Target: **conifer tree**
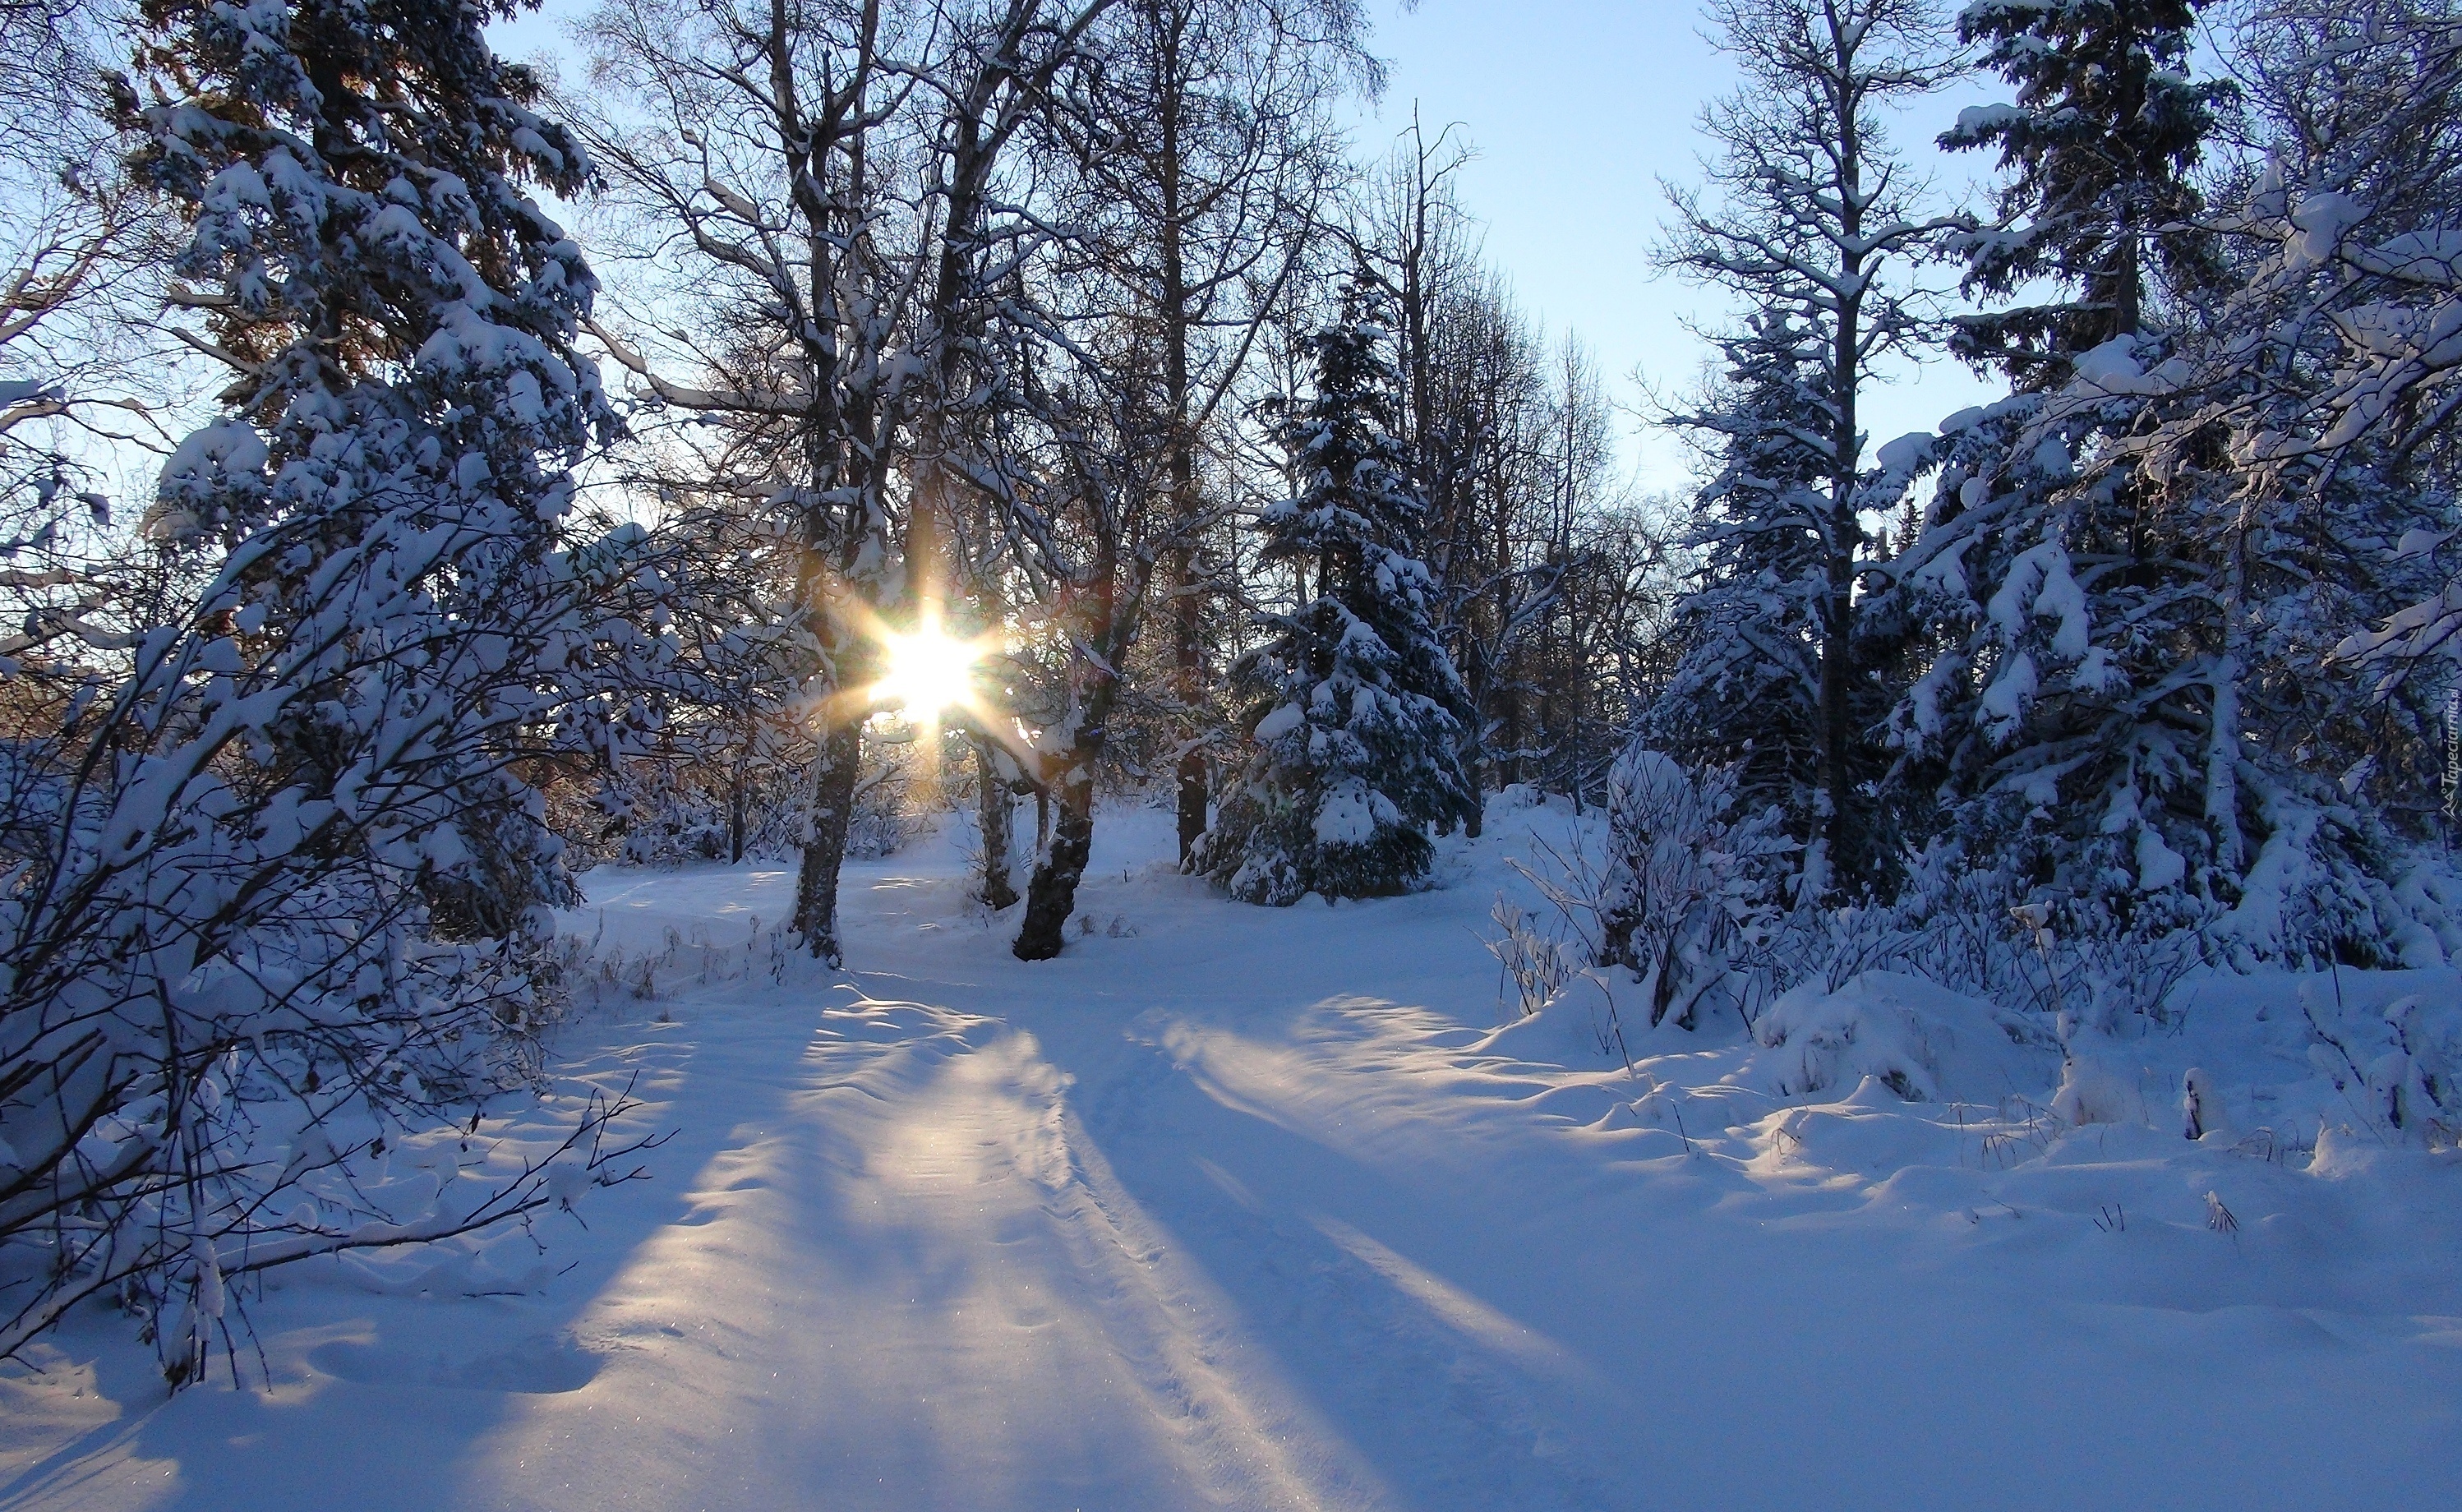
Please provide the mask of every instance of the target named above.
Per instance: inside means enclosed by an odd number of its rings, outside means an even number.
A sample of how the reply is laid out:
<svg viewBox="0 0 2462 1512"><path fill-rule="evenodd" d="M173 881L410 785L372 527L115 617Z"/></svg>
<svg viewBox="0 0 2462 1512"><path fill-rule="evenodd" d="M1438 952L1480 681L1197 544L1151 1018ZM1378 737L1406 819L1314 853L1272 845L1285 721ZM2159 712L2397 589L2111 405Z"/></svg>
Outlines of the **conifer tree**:
<svg viewBox="0 0 2462 1512"><path fill-rule="evenodd" d="M1706 109L1702 125L1720 151L1704 164L1708 192L1670 187L1676 213L1663 259L1688 275L1738 294L1755 311L1793 311L1823 356L1821 450L1819 689L1820 834L1803 856L1812 894L1884 886L1892 848L1883 843L1869 781L1868 705L1878 668L1868 654L1863 581L1871 559L1866 518L1894 508L1926 453L1921 441L1890 442L1868 466L1863 398L1886 358L1926 344L1932 328L1911 274L1953 224L1921 213L1919 191L1887 140L1886 110L1938 86L1952 66L1932 8L1921 0L1715 0L1717 44L1739 64L1739 87Z"/></svg>
<svg viewBox="0 0 2462 1512"><path fill-rule="evenodd" d="M1973 0L1957 17L1960 39L1985 48L1980 63L2015 86L2015 102L1966 109L1939 143L1951 152L1998 148L2004 173L1999 223L1970 235L1962 248L1969 292L2002 296L2048 283L2053 297L1958 318L1953 350L1972 360L2001 366L2020 389L2043 388L2064 378L2075 356L2144 327L2149 280L2157 272L2194 282L2212 277L2212 243L2188 226L2201 202L2192 177L2230 85L2190 78L2188 57L2200 0Z"/></svg>
<svg viewBox="0 0 2462 1512"><path fill-rule="evenodd" d="M2016 88L2015 102L1968 109L1940 141L1947 150L1998 149L2005 175L1998 221L1961 239L1970 293L2044 291L2034 301L1959 319L1952 346L1972 360L2001 367L2017 391L2010 400L1943 425L1944 470L1924 532L1894 567L1899 609L1936 637L1934 657L1891 717L1903 759L1894 785L1943 799L1950 842L2008 866L2021 886L2064 886L2089 896L2163 893L2183 881L2192 857L2215 857L2235 821L2209 833L2200 823L2209 767L2231 766L2233 742L2214 717L2232 706L2237 669L2218 642L2208 569L2188 535L2195 502L2168 496L2114 454L2108 441L2134 426L2150 400L2145 370L2169 358L2170 338L2149 326L2149 284L2158 273L2203 274L2204 247L2177 226L2199 203L2191 178L2223 87L2191 82L2184 72L2193 3L1977 0L1959 16L1960 35Z"/></svg>
<svg viewBox="0 0 2462 1512"><path fill-rule="evenodd" d="M1242 662L1235 675L1261 696L1250 729L1255 751L1192 863L1243 900L1282 906L1313 890L1330 898L1384 896L1406 891L1422 881L1434 856L1426 827L1467 818L1476 800L1459 761L1468 698L1430 618L1434 580L1414 548L1427 512L1395 433L1400 383L1388 356L1387 296L1364 274L1345 286L1338 318L1307 338L1314 390L1279 427L1303 491L1263 512L1262 560L1290 567L1309 588L1292 611L1262 617L1273 638Z"/></svg>
<svg viewBox="0 0 2462 1512"><path fill-rule="evenodd" d="M231 369L222 418L187 439L166 466L149 534L237 552L250 628L297 629L323 653L289 675L311 681L363 655L355 699L304 701L271 726L280 765L310 791L360 781L387 750L421 752L421 883L438 924L460 934L505 936L531 905L571 896L538 801L509 773L525 730L552 718L552 693L579 628L561 619L551 559L573 488L567 469L614 421L573 339L597 286L578 248L530 198L521 180L572 195L588 182L589 162L566 130L530 110L538 81L487 47L486 20L519 10L409 0L230 5L151 0L141 66L196 93L130 111L146 135L140 169L192 218L172 297L205 318L192 342ZM371 589L335 603L336 578L364 572Z"/></svg>
<svg viewBox="0 0 2462 1512"><path fill-rule="evenodd" d="M220 412L169 457L143 534L174 554L162 596L124 604L137 634L84 634L8 663L19 723L0 787L16 885L0 930L0 1141L11 1151L0 1191L0 1244L49 1248L0 1309L0 1358L97 1292L147 1320L171 1385L196 1380L247 1303L228 1279L313 1255L462 1234L561 1201L542 1161L474 1196L450 1182L379 1213L350 1167L404 1127L459 1121L480 1097L537 1077L547 905L572 896L542 800L516 773L561 734L611 752L620 744L609 672L666 643L603 613L605 583L560 549L573 461L613 424L573 338L594 289L581 253L526 195L522 179L575 193L588 167L564 132L528 108L533 81L487 49L485 8L428 0L228 4L152 0L137 84L114 80L115 108L141 144L132 167L185 223L169 293L202 319L180 334L229 372ZM594 1102L561 1153L588 1161L609 1109ZM74 690L49 724L37 690Z"/></svg>
<svg viewBox="0 0 2462 1512"><path fill-rule="evenodd" d="M1898 611L1929 628L1936 654L1891 717L1904 758L1894 783L1943 802L1943 843L2028 894L2074 899L2062 928L2158 933L2255 901L2267 952L2307 953L2344 926L2280 928L2284 845L2323 862L2312 897L2374 844L2367 821L2300 774L2257 707L2280 616L2262 608L2264 561L2282 533L2260 525L2231 473L2179 464L2150 468L2139 441L2195 406L2181 394L2206 334L2162 316L2220 278L2210 241L2189 223L2201 205L2192 175L2229 86L2187 77L2193 4L1979 2L1961 16L1961 31L2017 88L2016 103L1967 111L1941 142L1952 149L1998 146L2008 177L2000 223L1965 239L1969 289L1992 294L2044 288L2050 296L1961 321L1957 350L2005 370L2017 393L1944 425L1944 471L1924 532L1894 567Z"/></svg>
<svg viewBox="0 0 2462 1512"><path fill-rule="evenodd" d="M1736 802L1748 813L1778 808L1798 841L1813 839L1820 771L1820 613L1825 585L1822 534L1829 421L1819 351L1783 310L1755 314L1744 333L1721 340L1727 370L1702 404L1674 421L1699 439L1717 468L1695 497L1688 544L1698 555L1693 589L1675 607L1676 665L1641 721L1641 742L1691 767L1733 767Z"/></svg>

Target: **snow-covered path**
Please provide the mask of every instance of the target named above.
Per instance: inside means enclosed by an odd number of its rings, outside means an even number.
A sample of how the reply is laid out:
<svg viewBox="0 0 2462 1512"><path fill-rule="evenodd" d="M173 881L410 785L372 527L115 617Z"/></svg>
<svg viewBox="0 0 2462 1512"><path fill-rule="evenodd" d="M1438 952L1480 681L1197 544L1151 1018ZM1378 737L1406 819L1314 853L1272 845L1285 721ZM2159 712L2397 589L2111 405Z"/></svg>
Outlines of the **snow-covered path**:
<svg viewBox="0 0 2462 1512"><path fill-rule="evenodd" d="M1016 963L1000 930L965 912L958 860L934 847L851 878L854 973L776 981L740 943L785 911L787 875L757 868L594 878L608 946L685 961L661 1002L614 1004L573 1029L574 1074L608 1085L637 1072L644 1120L676 1130L649 1182L593 1195L588 1228L543 1226L555 1277L513 1295L443 1300L301 1282L259 1304L270 1388L159 1396L119 1322L97 1318L62 1339L49 1379L1 1381L0 1507L992 1509L2094 1506L2367 1508L2440 1505L2462 1468L2462 1296L2447 1217L2407 1259L2356 1203L2343 1229L2257 1221L2226 1248L2146 1185L2126 1241L2087 1222L2128 1152L2017 1189L1945 1143L1890 1182L1786 1171L1772 1112L1693 1097L1688 1135L1635 1125L1631 1088L1566 1026L1494 1040L1494 968L1471 935L1503 873L1493 855L1456 856L1460 887L1353 908L1239 909L1155 865L1170 816L1130 812L1108 825L1085 907L1101 927L1054 963ZM2321 1293L2340 1244L2375 1258Z"/></svg>
<svg viewBox="0 0 2462 1512"><path fill-rule="evenodd" d="M1272 1069L1240 1062L1242 1026L1280 1029L1292 1004L1270 989L1369 942L1244 959L1252 943L1201 926L1224 905L1177 879L1149 875L1097 888L1089 901L1136 935L1085 939L1061 963L1026 968L1006 958L1004 934L953 919L960 884L907 869L872 880L859 929L905 944L819 1001L762 988L678 1007L701 1027L662 1118L734 1125L696 1176L681 1217L639 1245L571 1328L609 1364L588 1391L534 1396L496 1435L468 1482L482 1504L565 1506L1098 1507L1452 1505L1611 1505L1530 1398L1607 1385L1568 1351L1405 1259L1341 1216L1376 1223L1403 1208L1380 1161L1326 1149L1311 1130L1216 1079ZM777 917L785 877L717 874L696 888L661 879L637 899L607 898L612 930L647 941L736 912ZM1494 1220L1441 1200L1414 1220L1455 1234ZM1400 1010L1364 1000L1336 1010L1379 1019Z"/></svg>

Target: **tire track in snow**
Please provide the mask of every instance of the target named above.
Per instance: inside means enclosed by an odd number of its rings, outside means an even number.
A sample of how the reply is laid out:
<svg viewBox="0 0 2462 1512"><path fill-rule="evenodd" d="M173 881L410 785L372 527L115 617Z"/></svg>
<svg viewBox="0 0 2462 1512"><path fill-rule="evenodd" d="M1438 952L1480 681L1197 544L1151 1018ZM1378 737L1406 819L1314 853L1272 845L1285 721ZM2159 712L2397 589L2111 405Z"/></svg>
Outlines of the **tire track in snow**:
<svg viewBox="0 0 2462 1512"><path fill-rule="evenodd" d="M519 1404L467 1489L473 1504L604 1510L637 1506L1105 1509L1133 1512L1208 1506L1333 1512L1393 1505L1371 1470L1277 1383L1271 1361L1243 1347L1241 1320L1123 1192L1069 1107L1070 1082L1025 1030L934 1004L862 1000L823 1010L773 1115L749 1114L690 1180L684 1216L655 1233L576 1321L574 1331L606 1364L593 1381L557 1398ZM729 1081L704 1081L677 1117L706 1117L729 1103ZM743 1081L776 1083L778 1067L736 1056Z"/></svg>
<svg viewBox="0 0 2462 1512"><path fill-rule="evenodd" d="M1217 1347L1236 1359L1263 1358L1330 1398L1313 1403L1311 1437L1332 1442L1348 1422L1360 1439L1344 1456L1366 1462L1353 1482L1371 1504L1416 1508L1633 1508L1561 1455L1566 1447L1537 1400L1555 1392L1611 1390L1585 1366L1351 1226L1267 1185L1264 1196L1213 1160L1186 1154L1215 1144L1237 1147L1252 1131L1219 1127L1223 1117L1284 1126L1260 1109L1225 1101L1152 1036L1150 1021L1129 1030L1127 1058L1094 1098L1100 1131L1155 1176L1178 1156L1202 1179L1172 1194L1167 1220L1178 1233L1177 1274L1199 1277L1211 1308L1240 1317L1241 1333ZM1127 1254L1160 1250L1159 1227L1114 1173L1096 1137L1071 1117L1071 1146L1089 1191Z"/></svg>
<svg viewBox="0 0 2462 1512"><path fill-rule="evenodd" d="M1157 1420L1173 1425L1224 1506L1304 1509L1373 1508L1394 1504L1373 1470L1278 1379L1273 1361L1247 1341L1237 1307L1126 1190L1082 1119L1067 1104L1065 1084L1048 1110L1067 1167L1051 1184L1046 1211L1061 1227L1083 1272L1107 1279L1106 1290L1090 1297ZM1012 1039L1032 1047L1032 1035L1017 1030Z"/></svg>

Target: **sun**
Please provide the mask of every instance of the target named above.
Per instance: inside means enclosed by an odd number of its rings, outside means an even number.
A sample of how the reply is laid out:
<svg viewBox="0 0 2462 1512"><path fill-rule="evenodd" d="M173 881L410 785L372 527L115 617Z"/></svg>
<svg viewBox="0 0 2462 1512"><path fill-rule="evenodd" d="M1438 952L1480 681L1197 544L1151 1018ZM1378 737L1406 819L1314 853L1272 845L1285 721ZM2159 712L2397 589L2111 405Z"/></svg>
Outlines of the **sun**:
<svg viewBox="0 0 2462 1512"><path fill-rule="evenodd" d="M937 622L927 621L911 634L892 634L882 637L888 669L874 690L880 704L901 708L911 719L931 720L947 708L970 702L974 696L974 673L983 650L978 643L947 637Z"/></svg>

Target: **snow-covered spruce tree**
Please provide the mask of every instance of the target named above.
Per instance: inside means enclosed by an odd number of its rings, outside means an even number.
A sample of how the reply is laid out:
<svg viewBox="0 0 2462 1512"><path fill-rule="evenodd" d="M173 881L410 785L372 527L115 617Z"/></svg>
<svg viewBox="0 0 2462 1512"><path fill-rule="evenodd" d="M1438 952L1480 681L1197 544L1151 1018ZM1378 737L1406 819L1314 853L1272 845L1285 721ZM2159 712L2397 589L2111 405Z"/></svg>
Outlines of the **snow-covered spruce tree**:
<svg viewBox="0 0 2462 1512"><path fill-rule="evenodd" d="M2191 178L2224 87L2189 80L2186 58L2193 5L1977 1L1961 14L1960 31L2017 89L2017 102L1968 110L1941 141L1950 150L1998 148L2005 177L1998 222L1961 239L1970 292L2037 294L2031 302L1959 320L1954 347L1971 359L2001 366L2017 390L2010 400L1943 424L1943 472L1927 517L1871 613L1913 627L1930 658L1890 718L1900 756L1891 788L1940 807L1936 842L2001 874L2013 894L2074 897L2062 928L2164 932L2201 917L2236 885L2246 842L2233 784L2242 735L2233 715L2246 665L2226 643L2218 557L2204 528L2213 505L2202 486L2146 474L2125 456L2116 440L2152 422L2153 370L2171 360L2180 335L2156 322L2164 292L2212 286L2211 243L2184 223L2199 203Z"/></svg>
<svg viewBox="0 0 2462 1512"><path fill-rule="evenodd" d="M1280 424L1304 491L1263 511L1262 561L1290 567L1307 586L1295 609L1263 618L1273 638L1239 665L1234 675L1261 695L1250 730L1255 751L1191 863L1245 901L1286 906L1312 890L1331 898L1394 895L1420 884L1433 859L1427 827L1466 818L1475 801L1459 760L1468 696L1429 618L1433 580L1412 547L1425 511L1395 434L1399 381L1387 357L1386 295L1364 274L1346 284L1338 317L1307 338L1314 390Z"/></svg>
<svg viewBox="0 0 2462 1512"><path fill-rule="evenodd" d="M570 345L596 285L577 248L514 181L522 175L567 194L585 184L588 162L569 135L527 107L537 82L486 48L484 10L415 0L375 5L227 6L161 0L148 9L150 76L202 89L145 110L147 172L161 189L196 208L176 300L205 315L205 347L233 369L226 420L192 438L167 466L153 531L165 539L245 543L270 532L281 541L250 563L248 602L273 627L319 611L334 567L353 551L387 556L386 572L421 586L444 643L403 687L501 684L443 794L463 854L430 859L421 880L438 923L466 936L506 936L529 905L569 896L552 841L508 766L514 735L538 710L518 708L526 650L539 645L571 466L596 432L613 426L593 368ZM283 751L311 781L340 781L351 736L321 710L270 725Z"/></svg>
<svg viewBox="0 0 2462 1512"><path fill-rule="evenodd" d="M2021 391L2056 387L2077 356L2145 329L2149 290L2159 272L2175 284L2212 282L2213 243L2187 227L2201 202L2191 177L2230 85L2190 77L2189 52L2201 0L1971 0L1956 18L1960 41L1984 48L1980 63L2014 86L2015 101L1966 109L1939 144L1949 151L1998 150L2004 174L1998 223L1966 235L1960 247L1969 292L2003 297L2047 287L2051 297L1957 318L1952 349L1966 359L2000 366Z"/></svg>
<svg viewBox="0 0 2462 1512"><path fill-rule="evenodd" d="M1727 368L1701 402L1672 421L1693 436L1716 469L1693 499L1686 544L1696 555L1690 592L1674 606L1675 664L1641 719L1637 743L1695 769L1731 769L1738 802L1748 813L1779 809L1788 832L1807 843L1816 837L1821 760L1819 636L1826 576L1823 544L1829 421L1821 354L1783 310L1753 315L1744 333L1721 339Z"/></svg>
<svg viewBox="0 0 2462 1512"><path fill-rule="evenodd" d="M1703 126L1719 150L1706 164L1707 193L1671 187L1675 216L1660 259L1688 276L1736 293L1754 311L1789 311L1821 355L1823 424L1810 438L1824 461L1813 525L1820 551L1817 639L1820 837L1806 849L1803 865L1813 894L1888 886L1882 868L1890 858L1868 783L1873 768L1863 710L1878 674L1858 582L1870 557L1864 518L1893 509L1925 452L1920 443L1891 443L1878 451L1879 466L1866 466L1860 399L1887 356L1917 348L1930 333L1912 273L1951 224L1922 215L1882 124L1888 107L1935 88L1950 67L1934 12L1923 0L1717 0L1712 8L1721 48L1737 61L1743 83L1705 111Z"/></svg>
<svg viewBox="0 0 2462 1512"><path fill-rule="evenodd" d="M556 544L571 464L608 422L590 366L570 346L594 285L577 250L522 192L516 175L576 190L587 169L561 131L525 107L532 81L488 53L482 9L421 0L378 5L150 4L140 83L119 91L145 178L189 219L176 298L204 318L191 343L230 369L222 418L186 439L166 464L148 533L188 554L203 594L135 634L14 666L13 675L77 689L54 726L17 731L0 783L12 887L1 912L0 1268L6 1269L0 1355L11 1355L79 1299L107 1291L148 1321L173 1384L195 1379L232 1321L231 1275L333 1251L459 1233L565 1199L572 1181L536 1167L503 1185L400 1199L353 1178L353 1157L536 1072L522 1048L544 1004L534 966L549 902L571 895L538 798L514 773L560 724L596 745L616 738L591 668L658 648L621 623L589 614Z"/></svg>
<svg viewBox="0 0 2462 1512"><path fill-rule="evenodd" d="M2243 276L2201 340L2185 347L2162 424L2127 441L2147 469L2202 485L2223 504L2213 526L2231 650L2245 668L2235 715L2244 732L2235 783L2250 832L2245 881L2222 938L2236 956L2436 959L2430 923L2454 946L2451 886L2405 870L2406 843L2431 832L2450 694L2457 411L2462 409L2462 359L2451 337L2462 313L2454 219L2462 23L2449 6L2282 0L2257 11L2239 49L2267 163L2208 221L2235 254Z"/></svg>
<svg viewBox="0 0 2462 1512"><path fill-rule="evenodd" d="M2374 475L2369 443L2329 455L2332 421L2315 406L2344 340L2331 306L2356 285L2317 256L2322 218L2296 216L2287 200L2201 214L2191 178L2220 91L2184 76L2191 8L1977 7L2001 39L1994 54L2021 87L2021 104L1969 115L1949 145L1998 142L2015 178L2002 225L1971 245L1978 287L1997 292L2031 275L2069 297L1968 329L2020 382L2014 399L1950 425L1950 462L1925 531L1898 565L1896 606L1932 625L1940 652L1895 716L1904 782L1937 792L1961 866L1995 868L2007 892L2056 904L2059 933L2153 938L2197 923L2209 947L2232 960L2377 959L2410 930L2392 886L2398 849L2371 800L2372 754L2418 750L2431 711L2422 700L2367 706L2360 681L2328 655L2341 627L2385 615L2419 574L2397 547L2441 512L2423 491ZM2238 288L2220 284L2216 236L2236 242Z"/></svg>

